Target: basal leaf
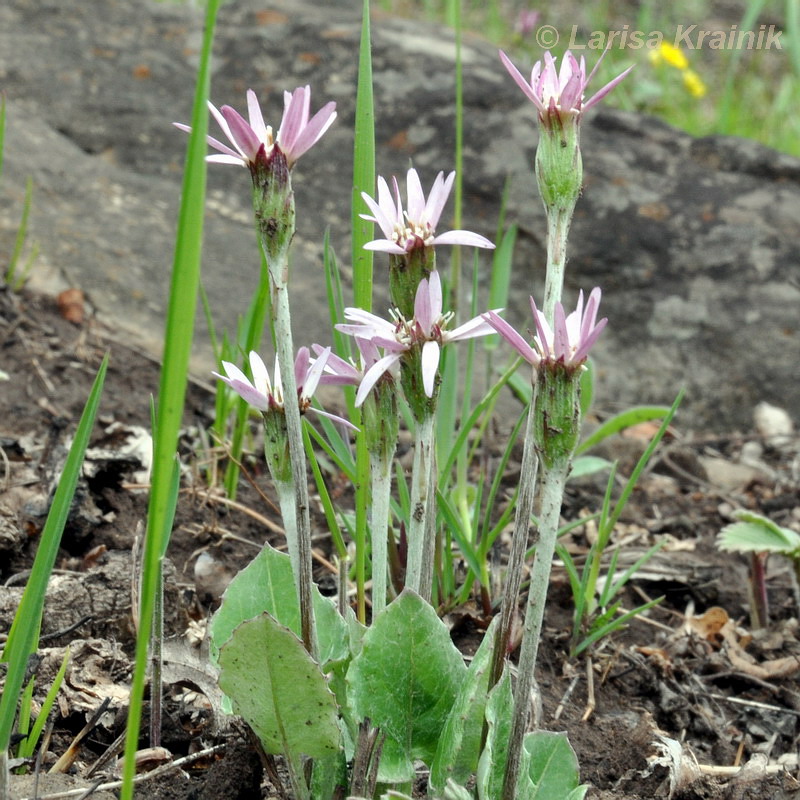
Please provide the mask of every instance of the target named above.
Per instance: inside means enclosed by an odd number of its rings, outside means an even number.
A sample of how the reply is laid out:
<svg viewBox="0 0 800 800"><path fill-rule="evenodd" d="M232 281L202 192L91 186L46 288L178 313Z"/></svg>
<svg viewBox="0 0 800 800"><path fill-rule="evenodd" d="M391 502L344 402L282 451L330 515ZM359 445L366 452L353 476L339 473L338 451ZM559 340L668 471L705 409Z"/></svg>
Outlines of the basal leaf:
<svg viewBox="0 0 800 800"><path fill-rule="evenodd" d="M484 749L480 757L477 775L478 800L499 800L502 796L507 759L508 744L513 710L513 698L509 673L506 667L500 680L490 693L486 707L486 720L488 724L488 734Z"/></svg>
<svg viewBox="0 0 800 800"><path fill-rule="evenodd" d="M557 797L566 800L581 800L587 788L579 786L579 769L576 755L569 742L566 733L543 731L526 734L523 744L523 768L521 772L521 779L528 778L533 787L522 791L519 786L517 794L519 800L552 800Z"/></svg>
<svg viewBox="0 0 800 800"><path fill-rule="evenodd" d="M337 722L337 706L333 695L328 688L326 678L294 632L279 623L266 612L238 626L219 652L220 687L232 701L234 711L245 719L259 738L267 753L286 754L295 758L303 755L318 758L337 755L340 745L340 734Z"/></svg>
<svg viewBox="0 0 800 800"><path fill-rule="evenodd" d="M446 720L467 671L460 653L451 642L448 629L432 608L413 592L406 590L381 613L364 635L362 651L353 660L347 675L349 705L356 719L368 718L386 734L379 774L380 782L395 783L407 781L413 777L413 760L418 758L431 764Z"/></svg>
<svg viewBox="0 0 800 800"><path fill-rule="evenodd" d="M265 611L299 636L301 632L299 605L289 557L266 545L247 567L236 575L224 594L221 606L212 619L211 626L212 656L219 650L239 624L260 614ZM312 591L320 654L320 662L324 667L331 662L345 659L349 656L348 631L346 624L332 603L321 595L315 585Z"/></svg>
<svg viewBox="0 0 800 800"><path fill-rule="evenodd" d="M768 552L789 555L800 548L800 535L790 529L781 527L771 520L755 513L741 510L736 512L736 516L740 521L724 526L717 539L717 544L720 549L737 552Z"/></svg>
<svg viewBox="0 0 800 800"><path fill-rule="evenodd" d="M444 792L449 778L456 784L465 784L477 769L484 718L496 624L500 617L495 617L468 669L467 674L460 687L443 729L432 766L429 782L435 797Z"/></svg>

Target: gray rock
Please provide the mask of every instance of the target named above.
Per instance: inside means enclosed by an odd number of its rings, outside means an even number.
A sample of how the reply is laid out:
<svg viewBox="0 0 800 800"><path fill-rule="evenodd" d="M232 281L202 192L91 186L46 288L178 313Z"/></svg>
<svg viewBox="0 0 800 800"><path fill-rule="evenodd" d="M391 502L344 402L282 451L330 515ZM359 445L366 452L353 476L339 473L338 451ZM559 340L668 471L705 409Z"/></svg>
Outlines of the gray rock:
<svg viewBox="0 0 800 800"><path fill-rule="evenodd" d="M596 350L599 404L608 410L639 402L670 402L681 385L688 387L681 424L714 429L749 428L752 409L762 399L790 410L800 408L797 269L800 253L800 162L745 140L716 137L696 140L651 118L601 108L588 114L582 134L586 186L572 227L566 297L573 304L578 289L604 288L603 312L611 321ZM0 252L11 251L27 175L36 185L30 235L41 245L31 283L48 292L70 285L84 289L101 319L158 353L169 277L185 140L169 123L189 120L202 23L201 13L186 6L112 0L7 0L0 8L0 83L9 100L5 163L0 188ZM243 109L245 89L256 89L269 121L279 122L282 89L310 83L314 109L331 98L338 102L339 120L295 170L298 228L293 267L296 296L294 319L298 343L331 341L324 310L320 241L327 225L345 270L350 259L347 229L360 3L318 4L279 0L267 12L257 0L236 0L223 6L219 19L211 100ZM542 295L544 262L544 217L531 170L537 140L533 109L499 64L495 47L469 36L463 48L465 104L465 227L493 237L504 181L512 178L508 217L521 225L509 319L523 327L529 324L527 294ZM454 45L448 30L374 14L374 64L379 174L403 174L412 161L429 186L436 172L453 168ZM219 329L233 330L256 283L258 260L250 217L248 172L211 165L203 279ZM196 368L204 374L212 366L200 315ZM376 311L386 308L384 261L376 258ZM490 261L481 253L485 276Z"/></svg>

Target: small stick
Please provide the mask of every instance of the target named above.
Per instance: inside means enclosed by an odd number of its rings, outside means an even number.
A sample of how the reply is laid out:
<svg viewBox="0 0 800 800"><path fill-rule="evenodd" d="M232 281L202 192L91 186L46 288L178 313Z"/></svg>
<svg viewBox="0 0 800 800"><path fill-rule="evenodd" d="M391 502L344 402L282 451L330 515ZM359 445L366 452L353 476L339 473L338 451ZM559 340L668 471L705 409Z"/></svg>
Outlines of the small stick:
<svg viewBox="0 0 800 800"><path fill-rule="evenodd" d="M581 721L586 723L593 714L596 707L596 699L594 685L594 680L593 663L591 657L587 657L586 662L587 694L587 703Z"/></svg>
<svg viewBox="0 0 800 800"><path fill-rule="evenodd" d="M554 720L558 720L563 712L566 705L575 689L580 678L580 674L575 674L563 695L561 700L555 710L553 717Z"/></svg>
<svg viewBox="0 0 800 800"><path fill-rule="evenodd" d="M77 734L67 749L51 768L48 774L64 773L71 767L78 755L78 746L91 732L97 724L100 718L105 712L110 704L111 698L107 696L94 712L91 717L82 729Z"/></svg>
<svg viewBox="0 0 800 800"><path fill-rule="evenodd" d="M735 697L727 696L715 693L708 693L708 697L712 699L723 701L758 709L772 712L783 713L795 716L800 718L800 712L794 709L767 704L762 702Z"/></svg>
<svg viewBox="0 0 800 800"><path fill-rule="evenodd" d="M221 751L227 747L226 742L188 755L143 774L138 775L133 778L133 783L138 784L161 776L175 769L179 769L198 760ZM20 798L20 800L68 800L85 796L85 789L82 788L33 797ZM92 787L92 791L108 791L121 788L123 782L120 780Z"/></svg>

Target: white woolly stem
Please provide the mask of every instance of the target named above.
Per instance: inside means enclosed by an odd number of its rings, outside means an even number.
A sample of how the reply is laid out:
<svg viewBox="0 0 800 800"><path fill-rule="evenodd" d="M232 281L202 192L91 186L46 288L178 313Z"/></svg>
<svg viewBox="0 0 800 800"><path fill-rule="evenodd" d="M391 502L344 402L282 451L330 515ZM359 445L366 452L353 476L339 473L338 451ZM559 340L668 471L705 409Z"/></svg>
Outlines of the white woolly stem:
<svg viewBox="0 0 800 800"><path fill-rule="evenodd" d="M296 505L296 495L293 482L286 482L274 481L277 493L287 545L287 549L292 567L292 571L295 579L295 585L299 587L300 565L298 546L298 539Z"/></svg>
<svg viewBox="0 0 800 800"><path fill-rule="evenodd" d="M285 283L276 285L273 278L272 297L277 356L280 369L284 398L284 407L295 497L294 515L296 520L297 542L297 570L295 577L297 582L301 616L302 639L307 650L316 658L317 652L314 614L311 596L311 588L313 583L311 533L306 462L302 436L301 420L294 366L294 351L291 327L288 288Z"/></svg>
<svg viewBox="0 0 800 800"><path fill-rule="evenodd" d="M503 792L503 800L515 800L523 739L527 729L531 704L531 691L535 681L534 674L552 563L556 543L565 484L569 469L569 460L550 469L543 465L540 486L541 508L539 518L539 538L536 548L529 590L514 700L514 711L507 755L507 768Z"/></svg>
<svg viewBox="0 0 800 800"><path fill-rule="evenodd" d="M495 638L490 686L495 685L500 679L511 638L514 615L517 605L525 564L525 555L527 551L535 493L538 465L539 461L533 435L537 387L538 383L534 380L532 401L529 409L524 438L524 446L519 481L519 493L517 498L515 522L511 544L500 613L500 620Z"/></svg>
<svg viewBox="0 0 800 800"><path fill-rule="evenodd" d="M389 533L390 507L392 476L392 457L384 459L373 455L371 462L372 505L371 520L372 542L372 616L373 620L382 612L386 605L388 565L388 553L387 540Z"/></svg>
<svg viewBox="0 0 800 800"><path fill-rule="evenodd" d="M432 565L424 566L425 553L433 549L429 542L426 547L427 517L433 510L435 514L435 505L430 502L429 493L436 491L431 482L434 452L435 418L433 414L429 414L417 423L410 503L410 516L407 529L408 553L405 585L429 601L431 594L430 580L427 586L423 585L423 568L427 572L432 569Z"/></svg>
<svg viewBox="0 0 800 800"><path fill-rule="evenodd" d="M543 312L548 323L553 326L554 314L556 303L561 301L566 263L566 245L573 212L572 207L568 210L556 208L547 208L548 235L547 242L547 262Z"/></svg>

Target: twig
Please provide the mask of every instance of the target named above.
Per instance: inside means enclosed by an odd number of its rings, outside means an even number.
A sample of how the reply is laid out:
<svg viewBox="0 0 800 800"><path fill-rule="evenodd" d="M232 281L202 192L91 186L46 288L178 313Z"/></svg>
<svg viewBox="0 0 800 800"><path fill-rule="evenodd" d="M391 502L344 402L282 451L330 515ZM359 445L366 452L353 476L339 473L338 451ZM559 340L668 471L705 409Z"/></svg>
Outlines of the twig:
<svg viewBox="0 0 800 800"><path fill-rule="evenodd" d="M96 726L100 718L104 714L111 702L111 697L106 697L94 712L91 717L74 738L67 749L57 761L49 770L49 774L65 773L71 767L78 755L78 746L91 732Z"/></svg>
<svg viewBox="0 0 800 800"><path fill-rule="evenodd" d="M135 776L133 780L135 785L161 776L171 771L182 767L207 756L215 754L228 746L226 742L188 755L169 763L156 768L150 772ZM69 798L80 798L86 792L85 788L71 790L33 797L20 798L20 800L65 800ZM122 780L96 785L91 791L108 791L119 789L122 785Z"/></svg>
<svg viewBox="0 0 800 800"><path fill-rule="evenodd" d="M40 643L46 641L58 638L72 632L88 622L94 619L94 615L88 614L83 617L65 629L41 635L40 638Z"/></svg>
<svg viewBox="0 0 800 800"><path fill-rule="evenodd" d="M712 699L723 701L767 711L792 715L796 717L800 717L800 711L785 707L773 705L757 701L743 699L738 697L728 696L715 693L708 693L707 696Z"/></svg>
<svg viewBox="0 0 800 800"><path fill-rule="evenodd" d="M575 674L563 695L561 700L555 710L553 717L554 720L558 720L563 712L566 704L569 700L580 679L580 674Z"/></svg>
<svg viewBox="0 0 800 800"><path fill-rule="evenodd" d="M586 662L587 694L587 701L585 709L581 719L582 722L587 722L593 714L596 707L596 699L594 687L594 680L593 663L591 657L587 657Z"/></svg>

